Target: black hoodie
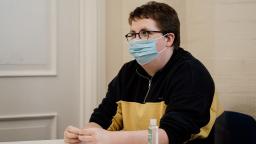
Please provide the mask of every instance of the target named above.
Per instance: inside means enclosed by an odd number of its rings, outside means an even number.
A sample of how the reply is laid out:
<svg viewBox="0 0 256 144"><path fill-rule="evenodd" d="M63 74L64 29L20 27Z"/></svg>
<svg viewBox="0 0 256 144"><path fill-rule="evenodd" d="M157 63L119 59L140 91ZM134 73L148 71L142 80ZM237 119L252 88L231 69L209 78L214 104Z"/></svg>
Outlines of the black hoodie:
<svg viewBox="0 0 256 144"><path fill-rule="evenodd" d="M90 118L90 122L94 122L100 125L105 129L112 130L145 130L148 126L150 117L158 119L159 127L165 130L171 144L179 144L198 138L206 138L210 132L216 118L221 113L218 107L218 103L214 96L215 90L214 85L214 81L205 67L200 61L195 58L188 52L181 48L175 48L171 57L167 64L152 77L134 60L123 65L117 76L113 79L109 85L107 94L98 108L96 108Z"/></svg>

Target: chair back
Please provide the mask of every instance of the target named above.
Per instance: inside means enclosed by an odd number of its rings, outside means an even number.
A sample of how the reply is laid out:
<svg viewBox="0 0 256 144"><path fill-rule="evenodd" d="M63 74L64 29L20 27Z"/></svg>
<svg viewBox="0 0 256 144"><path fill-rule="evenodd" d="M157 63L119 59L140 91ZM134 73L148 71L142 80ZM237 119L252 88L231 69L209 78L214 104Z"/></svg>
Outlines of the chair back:
<svg viewBox="0 0 256 144"><path fill-rule="evenodd" d="M241 113L230 111L225 111L221 116L217 118L213 129L214 135L214 144L256 144L256 122L254 118L248 115Z"/></svg>

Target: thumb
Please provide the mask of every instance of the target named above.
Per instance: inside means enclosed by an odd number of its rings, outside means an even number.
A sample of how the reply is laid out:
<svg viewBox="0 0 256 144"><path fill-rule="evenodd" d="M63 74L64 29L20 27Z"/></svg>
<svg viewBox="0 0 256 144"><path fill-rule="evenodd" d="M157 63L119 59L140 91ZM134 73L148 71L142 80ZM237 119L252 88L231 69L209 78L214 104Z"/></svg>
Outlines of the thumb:
<svg viewBox="0 0 256 144"><path fill-rule="evenodd" d="M79 134L81 130L79 128L72 126L68 126L67 131L71 133L78 134Z"/></svg>
<svg viewBox="0 0 256 144"><path fill-rule="evenodd" d="M91 136L95 134L95 131L93 129L89 128L88 129L84 129L80 130L79 136L80 135L84 135Z"/></svg>

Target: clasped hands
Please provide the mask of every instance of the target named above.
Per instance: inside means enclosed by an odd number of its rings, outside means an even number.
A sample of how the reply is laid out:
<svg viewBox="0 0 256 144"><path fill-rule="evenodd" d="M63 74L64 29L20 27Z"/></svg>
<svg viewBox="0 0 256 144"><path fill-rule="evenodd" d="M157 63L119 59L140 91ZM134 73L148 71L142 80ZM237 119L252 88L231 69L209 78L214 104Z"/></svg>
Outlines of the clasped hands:
<svg viewBox="0 0 256 144"><path fill-rule="evenodd" d="M108 131L102 128L86 128L80 129L72 126L68 126L64 132L64 138L65 144L81 144L79 143L86 144L111 144L111 136L110 138L111 131Z"/></svg>

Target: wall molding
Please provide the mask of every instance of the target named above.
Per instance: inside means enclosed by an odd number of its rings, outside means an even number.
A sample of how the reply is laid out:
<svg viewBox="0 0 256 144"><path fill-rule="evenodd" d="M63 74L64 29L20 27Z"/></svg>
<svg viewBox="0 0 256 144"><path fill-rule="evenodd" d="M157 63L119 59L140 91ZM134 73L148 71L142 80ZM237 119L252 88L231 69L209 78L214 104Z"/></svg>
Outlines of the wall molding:
<svg viewBox="0 0 256 144"><path fill-rule="evenodd" d="M105 76L105 4L105 0L80 0L80 119L79 121L80 127L84 127L84 126L89 120L91 114L98 103L100 98L105 94L105 87L106 83Z"/></svg>
<svg viewBox="0 0 256 144"><path fill-rule="evenodd" d="M49 34L49 46L48 51L49 61L42 64L36 64L38 63L32 64L24 64L23 65L22 60L14 60L18 62L14 64L11 62L5 61L7 62L2 62L2 64L0 64L0 77L19 76L56 76L57 74L57 9L57 0L48 0L49 2L49 11L50 9L49 16L49 30L48 28ZM14 51L14 53L12 57L18 59L22 59L26 56L21 55L20 54L21 58L17 58Z"/></svg>
<svg viewBox="0 0 256 144"><path fill-rule="evenodd" d="M45 128L48 128L49 126L49 138L52 139L56 139L57 137L57 113L46 113L42 114L28 114L10 115L6 115L0 116L0 132L2 131L3 133L8 132L19 132L21 130L30 131L34 129L40 130L40 129L45 132ZM19 138L26 139L32 139L35 137L21 137ZM15 136L15 133L12 135L16 137L20 135L21 134L17 133ZM43 134L41 137L45 137ZM39 137L41 136L36 135ZM14 138L9 138L12 139Z"/></svg>

